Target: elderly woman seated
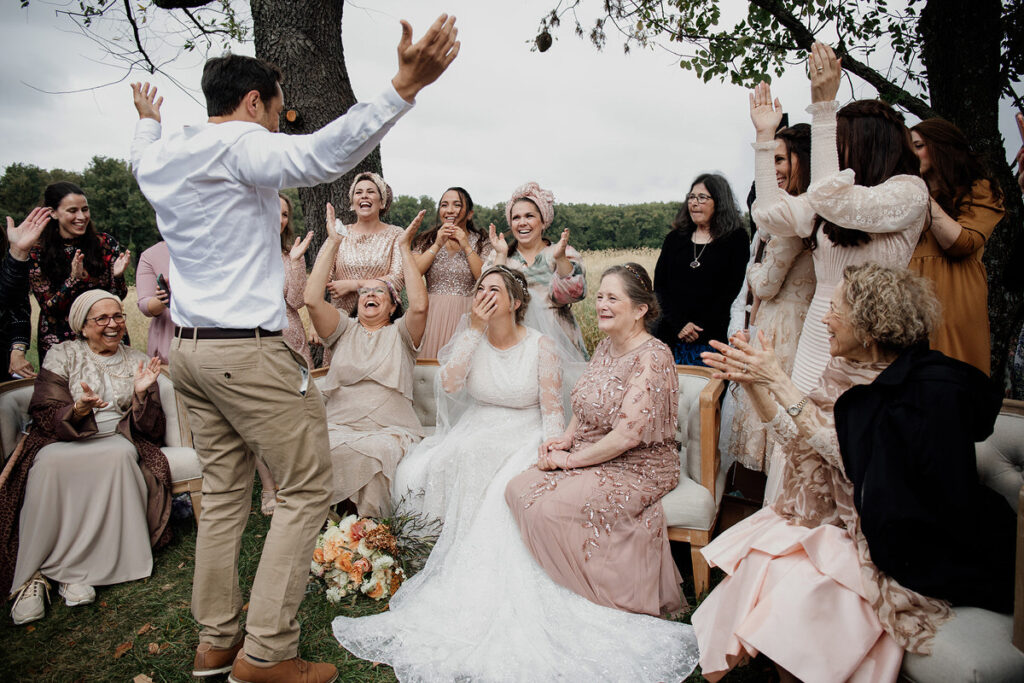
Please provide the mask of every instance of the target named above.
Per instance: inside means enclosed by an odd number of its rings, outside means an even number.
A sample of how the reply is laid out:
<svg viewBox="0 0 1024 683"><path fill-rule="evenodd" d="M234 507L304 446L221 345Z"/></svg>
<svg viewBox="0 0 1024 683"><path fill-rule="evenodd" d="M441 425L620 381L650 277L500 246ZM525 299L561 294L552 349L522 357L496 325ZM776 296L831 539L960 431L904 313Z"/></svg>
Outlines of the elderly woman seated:
<svg viewBox="0 0 1024 683"><path fill-rule="evenodd" d="M152 566L151 549L169 540L170 470L159 446L165 427L157 386L160 362L121 344L126 329L120 300L108 292L93 289L80 295L71 306L68 323L79 338L50 348L36 380L29 411L33 421L25 438L11 458L17 459L0 491L0 582L5 588L20 587L11 614L16 625L42 618L49 587L45 577L56 580L68 606L84 605L95 600L94 586L114 584L149 577Z"/></svg>
<svg viewBox="0 0 1024 683"><path fill-rule="evenodd" d="M371 279L358 290L358 303L350 318L323 298L330 271L342 239L335 229L334 208L327 204L327 239L308 279L304 298L310 318L326 349L332 350L332 362L321 391L325 399L333 469L334 491L331 502L351 501L360 516L382 516L390 512L390 488L396 467L411 445L421 438L422 430L413 408L413 368L426 323L428 300L425 285L412 257L409 247L425 212L421 212L399 239L410 308L403 317L400 296L388 280Z"/></svg>
<svg viewBox="0 0 1024 683"><path fill-rule="evenodd" d="M832 358L815 390L804 396L783 372L762 332L762 350L734 338L734 347L712 342L718 353L705 353L706 363L720 371L716 376L739 382L784 453L781 489L775 502L722 534L702 552L728 575L693 614L704 676L713 682L742 659L761 651L775 662L784 681L895 681L904 651L928 654L937 627L952 616L950 605L971 605L1002 611L1012 608L1015 519L1007 501L978 481L973 444L990 435L1002 400L982 371L928 349L928 338L938 316L938 305L926 282L905 269L868 264L847 267L825 318Z"/></svg>

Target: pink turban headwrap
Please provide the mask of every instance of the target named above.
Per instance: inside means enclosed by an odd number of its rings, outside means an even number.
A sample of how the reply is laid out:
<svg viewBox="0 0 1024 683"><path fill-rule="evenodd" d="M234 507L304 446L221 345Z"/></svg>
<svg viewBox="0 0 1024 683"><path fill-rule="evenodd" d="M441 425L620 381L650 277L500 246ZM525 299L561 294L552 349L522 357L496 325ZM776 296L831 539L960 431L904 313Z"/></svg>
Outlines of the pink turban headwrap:
<svg viewBox="0 0 1024 683"><path fill-rule="evenodd" d="M514 204L521 199L527 199L534 203L540 212L544 228L549 227L553 220L553 205L555 199L553 193L540 187L536 182L528 182L515 190L506 205L505 210L507 223L511 226L511 211Z"/></svg>

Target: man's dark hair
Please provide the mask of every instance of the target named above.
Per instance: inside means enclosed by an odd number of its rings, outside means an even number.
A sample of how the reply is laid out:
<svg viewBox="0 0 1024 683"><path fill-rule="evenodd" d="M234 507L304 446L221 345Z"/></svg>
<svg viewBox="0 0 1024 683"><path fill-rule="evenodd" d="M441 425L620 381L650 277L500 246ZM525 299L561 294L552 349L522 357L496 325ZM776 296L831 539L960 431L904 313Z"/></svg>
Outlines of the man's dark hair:
<svg viewBox="0 0 1024 683"><path fill-rule="evenodd" d="M225 116L231 114L238 106L249 91L256 90L265 104L277 95L277 84L283 80L281 71L274 65L259 59L240 55L228 54L223 56L210 59L205 63L201 86L206 99L208 116Z"/></svg>

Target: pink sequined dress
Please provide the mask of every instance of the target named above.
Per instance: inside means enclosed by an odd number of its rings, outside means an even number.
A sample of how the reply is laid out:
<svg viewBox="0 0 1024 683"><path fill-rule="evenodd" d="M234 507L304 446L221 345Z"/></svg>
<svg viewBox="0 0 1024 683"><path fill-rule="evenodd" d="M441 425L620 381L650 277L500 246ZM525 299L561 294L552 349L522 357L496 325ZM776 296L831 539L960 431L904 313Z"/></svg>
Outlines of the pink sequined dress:
<svg viewBox="0 0 1024 683"><path fill-rule="evenodd" d="M475 280L466 255L461 249L453 252L446 247L440 248L425 276L429 300L428 318L418 358L436 359L439 351L453 336L463 315L469 312L473 302ZM471 249L477 250L481 237L471 231L468 238ZM478 253L485 260L491 249L489 242L485 241Z"/></svg>
<svg viewBox="0 0 1024 683"><path fill-rule="evenodd" d="M284 340L292 349L304 357L309 367L314 367L304 327L298 310L304 306L304 292L307 278L304 259L292 260L287 252L282 252L282 258L285 270L284 296L288 326L283 333Z"/></svg>
<svg viewBox="0 0 1024 683"><path fill-rule="evenodd" d="M353 280L375 278L384 278L389 280L399 292L404 287L404 278L401 251L397 241L404 231L398 226L385 224L384 229L372 234L363 235L354 233L353 226L345 226L347 233L342 238L335 261L329 276L330 280ZM355 308L359 298L355 291L331 302L346 314L350 314Z"/></svg>
<svg viewBox="0 0 1024 683"><path fill-rule="evenodd" d="M661 498L678 484L680 465L675 434L677 414L678 380L671 352L663 342L653 338L619 357L611 355L609 339L600 341L589 364L572 391L572 408L578 423L571 450L575 453L614 431L640 444L605 463L544 473L533 466L510 481L504 494L529 551L555 581L596 603L635 613L661 615L680 611L685 606L680 586L682 580L671 555Z"/></svg>

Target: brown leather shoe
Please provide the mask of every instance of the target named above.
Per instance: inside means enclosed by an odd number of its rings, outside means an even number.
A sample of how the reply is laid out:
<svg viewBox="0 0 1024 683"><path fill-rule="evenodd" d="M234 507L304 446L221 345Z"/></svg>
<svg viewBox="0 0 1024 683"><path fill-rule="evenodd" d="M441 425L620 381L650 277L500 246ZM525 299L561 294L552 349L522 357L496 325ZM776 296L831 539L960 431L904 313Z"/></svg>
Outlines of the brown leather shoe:
<svg viewBox="0 0 1024 683"><path fill-rule="evenodd" d="M258 667L248 662L244 655L239 655L235 661L228 679L230 683L331 683L337 679L338 673L335 665L324 663L308 662L297 657L276 663L268 667Z"/></svg>
<svg viewBox="0 0 1024 683"><path fill-rule="evenodd" d="M236 656L243 646L243 639L238 642L229 648L218 648L208 643L200 643L196 651L192 673L194 677L206 677L226 673L231 670Z"/></svg>

